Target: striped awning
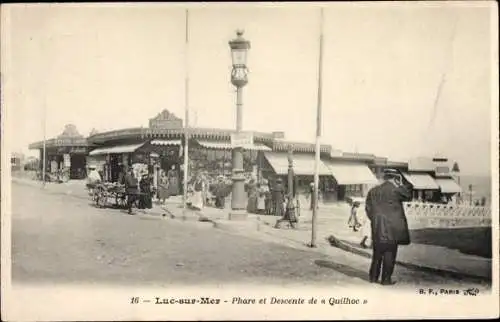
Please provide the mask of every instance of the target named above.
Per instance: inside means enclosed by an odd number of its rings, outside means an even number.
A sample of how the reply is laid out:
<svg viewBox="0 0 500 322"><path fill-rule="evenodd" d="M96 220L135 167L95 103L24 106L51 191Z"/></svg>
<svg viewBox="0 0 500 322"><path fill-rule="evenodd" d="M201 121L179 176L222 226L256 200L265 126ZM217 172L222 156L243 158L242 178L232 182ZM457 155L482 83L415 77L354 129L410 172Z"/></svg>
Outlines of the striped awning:
<svg viewBox="0 0 500 322"><path fill-rule="evenodd" d="M337 162L330 161L325 163L329 169L339 185L377 185L379 182L367 165L361 163L357 163Z"/></svg>
<svg viewBox="0 0 500 322"><path fill-rule="evenodd" d="M408 173L404 172L402 173L405 178L413 187L413 189L422 190L439 190L439 187L437 183L429 174L421 173Z"/></svg>
<svg viewBox="0 0 500 322"><path fill-rule="evenodd" d="M152 146L153 145L168 146L177 146L182 144L181 140L155 140L151 141Z"/></svg>
<svg viewBox="0 0 500 322"><path fill-rule="evenodd" d="M293 154L293 170L296 175L305 175L310 176L314 175L315 169L315 154ZM288 157L287 153L267 152L263 154L277 175L284 175L288 173ZM320 159L319 170L319 175L326 175L330 176L331 173L327 166Z"/></svg>
<svg viewBox="0 0 500 322"><path fill-rule="evenodd" d="M198 140L197 142L203 147L210 149L228 150L232 150L233 148L231 144L231 142L222 141L208 141ZM266 151L271 151L272 149L263 144L259 143L255 143L251 145L244 146L243 149L247 150Z"/></svg>
<svg viewBox="0 0 500 322"><path fill-rule="evenodd" d="M461 187L451 178L436 178L435 180L440 189L442 193L461 193L462 191Z"/></svg>
<svg viewBox="0 0 500 322"><path fill-rule="evenodd" d="M144 145L144 142L139 144L125 145L98 148L93 150L88 154L91 156L96 155L111 154L115 154L130 153L134 152L139 148Z"/></svg>

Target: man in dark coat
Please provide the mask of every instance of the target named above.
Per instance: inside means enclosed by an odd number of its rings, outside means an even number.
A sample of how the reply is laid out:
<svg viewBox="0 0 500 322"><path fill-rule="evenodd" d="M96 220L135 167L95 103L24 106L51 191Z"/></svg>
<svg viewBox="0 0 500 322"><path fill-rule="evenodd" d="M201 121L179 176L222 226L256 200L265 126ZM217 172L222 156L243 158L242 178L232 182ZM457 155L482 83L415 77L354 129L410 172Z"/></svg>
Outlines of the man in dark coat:
<svg viewBox="0 0 500 322"><path fill-rule="evenodd" d="M402 185L401 176L396 170L389 169L384 172L384 183L380 184L369 191L367 196L365 205L366 213L371 222L373 246L373 254L369 274L370 282L374 283L378 281L381 269L382 267L382 279L381 284L386 285L394 284L391 278L395 265L398 245L406 245L410 244L410 239L407 221L402 201L410 201L412 195L410 189Z"/></svg>
<svg viewBox="0 0 500 322"><path fill-rule="evenodd" d="M225 197L226 199L228 189L224 181L224 177L220 176L214 190L216 198L215 206L218 208L223 209L225 208Z"/></svg>
<svg viewBox="0 0 500 322"><path fill-rule="evenodd" d="M126 175L124 176L124 180L125 188L127 196L127 206L129 214L132 214L132 207L133 205L136 201L138 197L138 181L135 177L132 168L129 168Z"/></svg>
<svg viewBox="0 0 500 322"><path fill-rule="evenodd" d="M273 215L282 217L284 214L284 208L283 206L285 194L285 189L281 178L278 178L271 192L273 204L274 209L272 209L273 213Z"/></svg>

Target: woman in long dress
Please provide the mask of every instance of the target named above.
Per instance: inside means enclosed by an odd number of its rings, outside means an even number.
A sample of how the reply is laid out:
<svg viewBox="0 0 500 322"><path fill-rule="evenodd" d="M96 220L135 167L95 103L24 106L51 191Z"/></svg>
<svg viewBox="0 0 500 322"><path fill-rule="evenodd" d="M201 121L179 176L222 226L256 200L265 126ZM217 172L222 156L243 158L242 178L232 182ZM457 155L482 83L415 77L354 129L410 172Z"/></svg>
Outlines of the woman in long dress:
<svg viewBox="0 0 500 322"><path fill-rule="evenodd" d="M169 196L175 196L179 195L179 183L178 174L176 170L175 171L175 166L172 166L170 170L167 172L168 182L168 192Z"/></svg>
<svg viewBox="0 0 500 322"><path fill-rule="evenodd" d="M169 184L168 177L166 176L164 171L162 171L159 179L158 188L158 197L161 203L164 204L166 199L168 199L169 196L168 185Z"/></svg>
<svg viewBox="0 0 500 322"><path fill-rule="evenodd" d="M265 214L266 212L266 204L267 194L269 193L269 189L268 185L264 182L258 187L258 193L257 208L259 213L261 214Z"/></svg>
<svg viewBox="0 0 500 322"><path fill-rule="evenodd" d="M248 196L247 205L247 212L250 213L256 213L257 211L257 207L258 189L257 185L254 180L255 179L251 179L247 187L247 198Z"/></svg>
<svg viewBox="0 0 500 322"><path fill-rule="evenodd" d="M142 209L151 209L152 207L152 197L151 180L150 176L148 174L144 174L141 179L140 184L139 182L140 189L140 193L139 208Z"/></svg>
<svg viewBox="0 0 500 322"><path fill-rule="evenodd" d="M205 184L203 179L201 176L197 176L196 180L194 181L193 188L193 193L191 206L196 209L200 210L203 209L204 205L204 196Z"/></svg>
<svg viewBox="0 0 500 322"><path fill-rule="evenodd" d="M273 208L273 215L276 216L282 217L285 213L284 205L285 197L285 190L282 181L282 179L278 178L276 182L276 184L273 188L272 192Z"/></svg>

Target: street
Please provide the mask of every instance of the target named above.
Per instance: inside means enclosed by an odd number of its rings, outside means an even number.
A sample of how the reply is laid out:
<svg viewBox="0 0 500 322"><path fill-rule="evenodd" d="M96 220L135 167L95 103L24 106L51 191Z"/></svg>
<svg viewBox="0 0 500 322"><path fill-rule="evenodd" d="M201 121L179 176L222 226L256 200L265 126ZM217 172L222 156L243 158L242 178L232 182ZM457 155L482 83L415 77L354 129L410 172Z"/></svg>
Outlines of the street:
<svg viewBox="0 0 500 322"><path fill-rule="evenodd" d="M45 284L70 283L158 286L172 285L229 284L236 283L286 285L294 284L311 285L368 285L367 278L368 259L332 248L329 255L248 237L213 228L210 224L198 222L191 223L154 215L129 215L119 210L94 208L89 199L44 191L39 187L12 183L13 208L12 239L12 266L13 283ZM398 288L412 288L433 285L462 288L466 286L466 282L449 280L428 272L423 272L397 267L395 273ZM487 285L467 284L484 289Z"/></svg>
<svg viewBox="0 0 500 322"><path fill-rule="evenodd" d="M87 283L153 284L158 286L170 284L195 284L228 282L267 283L321 283L352 282L353 278L316 265L313 261L324 258L315 254L269 243L261 242L243 237L239 238L202 224L194 226L171 220L138 215L132 217L118 210L92 208L89 201L63 195L46 194L38 188L13 184L12 265L13 282L56 283L62 282Z"/></svg>

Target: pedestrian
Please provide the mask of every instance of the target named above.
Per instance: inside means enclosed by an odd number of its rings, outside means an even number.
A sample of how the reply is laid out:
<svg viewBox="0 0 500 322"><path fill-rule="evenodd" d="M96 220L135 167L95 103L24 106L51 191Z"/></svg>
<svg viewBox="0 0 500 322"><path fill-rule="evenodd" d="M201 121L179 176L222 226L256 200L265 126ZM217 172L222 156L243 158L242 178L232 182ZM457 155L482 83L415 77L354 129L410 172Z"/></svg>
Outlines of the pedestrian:
<svg viewBox="0 0 500 322"><path fill-rule="evenodd" d="M139 208L140 209L151 209L152 207L152 190L151 188L152 184L150 176L148 173L144 173L139 184L140 189Z"/></svg>
<svg viewBox="0 0 500 322"><path fill-rule="evenodd" d="M247 212L250 213L255 213L257 212L257 208L258 190L257 184L253 178L249 181L249 182L247 186Z"/></svg>
<svg viewBox="0 0 500 322"><path fill-rule="evenodd" d="M265 179L263 181L262 187L263 186L262 190L264 191L264 197L263 195L264 203L264 214L269 215L271 214L271 205L272 205L270 188L269 181Z"/></svg>
<svg viewBox="0 0 500 322"><path fill-rule="evenodd" d="M359 209L360 203L357 201L353 201L350 213L350 216L348 220L348 224L349 228L352 228L354 232L358 231L359 227L361 226L359 221L358 218L357 213Z"/></svg>
<svg viewBox="0 0 500 322"><path fill-rule="evenodd" d="M216 200L215 202L215 206L220 209L224 209L225 207L225 199L227 195L227 190L228 190L224 181L224 177L219 175L218 180L218 181L215 187L215 196Z"/></svg>
<svg viewBox="0 0 500 322"><path fill-rule="evenodd" d="M169 182L168 178L166 175L164 170L161 170L161 172L158 185L158 197L160 201L161 204L164 204L167 198L168 199L169 197L169 192L168 188Z"/></svg>
<svg viewBox="0 0 500 322"><path fill-rule="evenodd" d="M135 203L136 203L138 195L138 181L136 177L134 176L134 172L133 168L129 168L124 178L125 187L125 191L127 196L127 205L128 213L132 215L132 208Z"/></svg>
<svg viewBox="0 0 500 322"><path fill-rule="evenodd" d="M258 192L257 209L260 214L265 214L267 211L267 196L269 192L269 188L266 181L264 179L263 181L260 185L259 183Z"/></svg>
<svg viewBox="0 0 500 322"><path fill-rule="evenodd" d="M202 174L198 174L194 182L193 187L194 193L193 191L192 202L192 207L199 210L203 209L204 205L204 193L203 193L205 189L204 185L204 181L201 175Z"/></svg>
<svg viewBox="0 0 500 322"><path fill-rule="evenodd" d="M179 184L179 177L174 165L172 165L170 171L169 169L167 173L168 181L168 195L171 196L175 196L179 195L179 189L180 191Z"/></svg>
<svg viewBox="0 0 500 322"><path fill-rule="evenodd" d="M392 279L398 249L398 245L410 245L410 239L407 221L404 210L403 201L411 201L412 193L407 187L403 186L401 176L397 170L391 169L384 170L384 182L370 190L367 195L365 209L368 217L371 223L373 246L373 254L369 274L369 279L371 283L377 283L382 269L382 285L391 285L395 283Z"/></svg>
<svg viewBox="0 0 500 322"><path fill-rule="evenodd" d="M284 208L283 206L285 198L285 190L281 178L278 178L274 187L273 188L272 193L272 197L274 209L273 210L273 215L282 217L283 215L284 217Z"/></svg>

